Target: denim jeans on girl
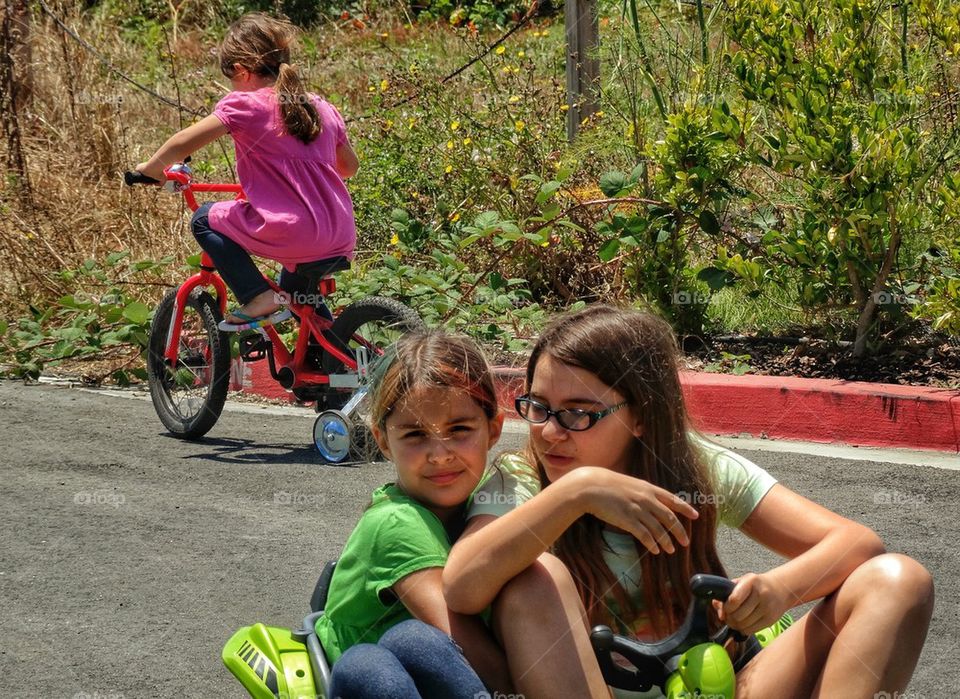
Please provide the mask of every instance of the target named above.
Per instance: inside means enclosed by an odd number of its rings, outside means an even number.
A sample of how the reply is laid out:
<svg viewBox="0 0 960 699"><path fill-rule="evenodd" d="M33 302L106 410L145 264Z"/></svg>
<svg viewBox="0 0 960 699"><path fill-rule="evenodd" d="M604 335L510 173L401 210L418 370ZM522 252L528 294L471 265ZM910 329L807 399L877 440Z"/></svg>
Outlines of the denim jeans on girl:
<svg viewBox="0 0 960 699"><path fill-rule="evenodd" d="M435 627L418 620L407 620L388 630L376 644L359 644L348 649L334 665L329 695L334 699L489 699L490 695L453 640Z"/></svg>
<svg viewBox="0 0 960 699"><path fill-rule="evenodd" d="M209 254L218 272L241 305L245 305L261 293L270 289L269 285L247 251L229 238L211 228L208 221L208 215L213 202L202 205L194 214L191 223L192 233L202 249ZM281 289L289 293L295 298L297 294L305 295L316 294L316 289L311 287L308 279L285 268L281 272L278 283ZM315 305L322 315L332 319L332 315L320 299L319 299Z"/></svg>

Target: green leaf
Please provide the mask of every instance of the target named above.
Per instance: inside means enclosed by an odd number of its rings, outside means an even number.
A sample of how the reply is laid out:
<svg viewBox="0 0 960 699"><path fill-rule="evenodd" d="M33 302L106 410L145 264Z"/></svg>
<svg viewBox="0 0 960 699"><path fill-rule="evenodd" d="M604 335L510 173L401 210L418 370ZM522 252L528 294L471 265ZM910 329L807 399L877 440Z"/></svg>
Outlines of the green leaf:
<svg viewBox="0 0 960 699"><path fill-rule="evenodd" d="M608 197L614 197L620 194L628 184L628 180L627 175L619 171L611 171L602 175L599 182L599 186L602 192Z"/></svg>
<svg viewBox="0 0 960 699"><path fill-rule="evenodd" d="M720 269L715 267L706 267L697 274L697 279L706 283L712 291L717 291L731 284L735 281L735 277L729 271Z"/></svg>
<svg viewBox="0 0 960 699"><path fill-rule="evenodd" d="M7 332L9 325L8 321L0 319L0 337L4 336Z"/></svg>
<svg viewBox="0 0 960 699"><path fill-rule="evenodd" d="M720 231L720 225L714 213L707 209L705 209L699 214L698 221L701 229L709 235L717 235Z"/></svg>
<svg viewBox="0 0 960 699"><path fill-rule="evenodd" d="M145 304L135 301L126 306L123 311L123 316L133 323L140 325L145 323L149 315L150 310Z"/></svg>
<svg viewBox="0 0 960 699"><path fill-rule="evenodd" d="M539 190L535 200L538 205L544 203L548 200L558 191L561 186L560 181L549 181L542 185Z"/></svg>
<svg viewBox="0 0 960 699"><path fill-rule="evenodd" d="M608 240L599 250L598 253L599 258L604 262L609 262L616 257L620 246L620 241L616 238Z"/></svg>

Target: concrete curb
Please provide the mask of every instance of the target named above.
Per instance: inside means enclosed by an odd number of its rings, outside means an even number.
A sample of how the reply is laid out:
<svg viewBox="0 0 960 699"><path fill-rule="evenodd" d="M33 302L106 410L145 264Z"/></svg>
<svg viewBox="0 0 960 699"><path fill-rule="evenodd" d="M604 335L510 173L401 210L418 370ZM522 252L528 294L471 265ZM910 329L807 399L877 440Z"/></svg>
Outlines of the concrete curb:
<svg viewBox="0 0 960 699"><path fill-rule="evenodd" d="M696 428L708 434L796 440L828 444L876 447L896 447L960 453L960 391L935 388L785 377L681 372L681 379L690 416ZM266 361L247 364L237 361L233 369L233 387L269 398L292 399L271 377ZM524 373L523 369L495 368L499 404L513 416L513 398L523 391Z"/></svg>

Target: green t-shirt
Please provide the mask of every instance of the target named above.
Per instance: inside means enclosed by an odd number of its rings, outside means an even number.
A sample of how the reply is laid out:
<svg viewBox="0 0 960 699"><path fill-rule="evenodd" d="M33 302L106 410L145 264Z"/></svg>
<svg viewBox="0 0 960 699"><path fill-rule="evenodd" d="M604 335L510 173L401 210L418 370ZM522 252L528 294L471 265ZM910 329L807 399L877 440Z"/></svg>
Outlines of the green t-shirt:
<svg viewBox="0 0 960 699"><path fill-rule="evenodd" d="M376 643L385 632L398 623L413 617L404 605L393 596L389 588L407 575L428 568L445 566L451 545L443 525L437 516L405 494L393 483L377 489L372 496L372 502L351 534L338 561L331 581L324 615L317 620L315 629L331 663L335 662L347 649L359 643Z"/></svg>

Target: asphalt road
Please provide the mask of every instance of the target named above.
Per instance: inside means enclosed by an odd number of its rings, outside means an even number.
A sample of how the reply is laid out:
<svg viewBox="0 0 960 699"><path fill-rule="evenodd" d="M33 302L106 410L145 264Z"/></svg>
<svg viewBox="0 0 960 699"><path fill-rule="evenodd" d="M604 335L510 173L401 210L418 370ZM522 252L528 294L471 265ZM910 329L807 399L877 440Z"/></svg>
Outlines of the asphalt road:
<svg viewBox="0 0 960 699"><path fill-rule="evenodd" d="M392 477L388 464L333 468L322 464L309 445L311 422L303 415L279 414L250 405L228 410L204 442L183 442L166 435L147 400L52 386L0 382L0 639L0 696L103 699L246 696L220 662L221 646L236 628L257 621L280 626L298 625L323 562L336 556L374 488ZM934 573L938 597L931 631L911 687L900 699L954 696L960 688L960 614L956 516L960 499L960 473L933 468L780 453L743 451L790 487L879 531L889 549L915 556ZM735 531L722 537L722 550L731 575L773 566L777 559ZM520 443L519 429L502 443L507 449Z"/></svg>

